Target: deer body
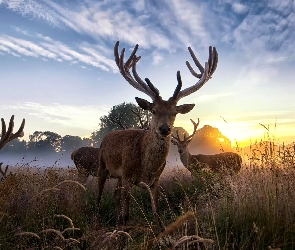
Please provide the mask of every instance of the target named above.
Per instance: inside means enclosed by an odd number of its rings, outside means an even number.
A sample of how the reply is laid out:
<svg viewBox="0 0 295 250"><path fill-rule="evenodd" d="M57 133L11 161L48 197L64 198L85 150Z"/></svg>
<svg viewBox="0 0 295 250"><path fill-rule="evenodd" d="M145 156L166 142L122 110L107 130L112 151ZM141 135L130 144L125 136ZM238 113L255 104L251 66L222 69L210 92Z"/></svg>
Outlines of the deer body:
<svg viewBox="0 0 295 250"><path fill-rule="evenodd" d="M236 153L232 152L227 152L211 155L198 154L196 155L191 155L187 149L187 153L180 154L180 158L183 164L187 169L191 171L193 167L194 168L208 168L214 172L223 172L227 170L231 172L237 172L240 170L242 161L241 156Z"/></svg>
<svg viewBox="0 0 295 250"><path fill-rule="evenodd" d="M133 185L138 185L142 182L151 185L160 175L163 169L159 169L159 165L162 166L165 164L167 155L169 151L169 137L159 141L153 134L143 130L133 129L131 130L122 130L112 132L106 135L101 145L100 163L104 166L112 166L111 168L107 168L111 176L117 178L127 178L131 180ZM118 145L116 140L122 140L122 144ZM134 166L136 166L141 171L134 171ZM122 170L122 165L127 166Z"/></svg>
<svg viewBox="0 0 295 250"><path fill-rule="evenodd" d="M97 203L100 204L101 197L106 179L109 175L118 179L117 187L115 194L117 218L120 224L125 226L129 217L129 212L130 192L133 185L150 189L152 198L152 208L158 219L160 226L163 227L162 223L158 215L158 190L157 190L159 178L165 166L167 156L169 151L171 136L171 132L177 113L185 114L192 110L195 104L176 105L181 98L190 94L196 91L204 85L211 77L217 67L218 55L216 49L210 47L209 52L209 58L204 69L198 61L190 48L188 48L194 61L202 74L197 74L187 61L187 65L192 74L200 80L192 86L181 91L182 83L179 70L177 73L178 84L172 97L167 100L163 100L157 88L152 84L148 78L145 78L145 82L140 78L136 71L136 64L140 58L135 55L139 45L136 45L128 60L124 62L125 47L119 56L118 50L119 42L117 42L114 49L115 60L121 74L128 82L132 86L138 90L146 94L152 99L151 103L143 99L136 97L136 101L142 109L151 111L152 117L149 128L145 130L134 129L130 130L114 131L106 135L102 141L100 149L100 157L98 173L98 194ZM132 76L129 70L132 68Z"/></svg>

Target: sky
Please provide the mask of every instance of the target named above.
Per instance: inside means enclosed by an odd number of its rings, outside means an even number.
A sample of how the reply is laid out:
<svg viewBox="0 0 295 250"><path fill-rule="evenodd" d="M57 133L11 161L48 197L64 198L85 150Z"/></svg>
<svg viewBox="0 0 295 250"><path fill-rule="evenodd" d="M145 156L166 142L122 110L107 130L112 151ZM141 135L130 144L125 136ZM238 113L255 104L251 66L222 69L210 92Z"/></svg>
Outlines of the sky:
<svg viewBox="0 0 295 250"><path fill-rule="evenodd" d="M135 89L121 76L115 63L113 51L116 41L120 41L120 49L126 47L126 58L130 54L135 45L139 44L137 55L142 57L137 66L137 71L142 78L149 78L160 91L160 95L166 100L172 95L177 84L176 73L180 69L184 88L191 86L199 80L190 74L185 64L186 59L194 65L187 48L191 46L202 65L208 60L209 46L216 46L219 56L218 66L212 78L198 91L180 100L179 104L194 103L195 107L189 114L178 114L174 125L183 127L189 132L193 130L190 120L200 118L200 126L209 125L216 127L227 137L241 146L269 136L279 142L291 143L295 139L295 102L294 98L295 60L295 0L263 0L259 1L209 0L141 0L127 1L107 0L103 1L81 0L0 0L0 115L8 122L11 115L15 114L15 130L19 128L22 118L26 119L24 140L29 140L29 135L37 131L52 131L62 136L73 135L88 137L93 131L98 129L99 118L107 113L115 105L125 102L135 102L135 96L151 101L150 97Z"/></svg>

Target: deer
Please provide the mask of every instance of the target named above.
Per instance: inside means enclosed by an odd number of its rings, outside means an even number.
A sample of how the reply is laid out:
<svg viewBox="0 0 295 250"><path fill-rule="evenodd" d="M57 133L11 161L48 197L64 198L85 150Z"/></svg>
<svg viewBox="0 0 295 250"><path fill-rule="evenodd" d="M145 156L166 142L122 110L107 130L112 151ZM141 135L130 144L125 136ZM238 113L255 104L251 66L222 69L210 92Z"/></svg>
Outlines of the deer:
<svg viewBox="0 0 295 250"><path fill-rule="evenodd" d="M7 131L6 128L6 124L4 119L2 117L1 120L2 130L1 134L0 145L0 150L3 149L4 146L11 141L19 137L23 137L24 136L24 132L25 120L24 118L19 129L16 133L13 133L14 123L14 115L12 115L10 119L9 125ZM2 169L2 165L3 163L1 161L0 166L0 172L2 176L0 180L2 181L3 180L7 177L8 166L5 167L5 170Z"/></svg>
<svg viewBox="0 0 295 250"><path fill-rule="evenodd" d="M172 135L173 140L172 138L171 142L178 147L178 151L180 155L180 158L185 168L186 168L191 172L199 168L200 169L209 168L211 171L220 173L226 171L233 172L237 172L241 169L242 157L236 153L232 152L227 152L211 155L198 154L196 155L191 155L188 149L188 146L195 134L199 123L199 117L197 123L190 119L194 126L194 129L192 134L188 136L183 135L185 139L181 140L177 129L176 134L177 136Z"/></svg>
<svg viewBox="0 0 295 250"><path fill-rule="evenodd" d="M216 48L209 46L209 58L204 68L197 59L192 49L188 47L189 52L195 64L202 73L196 73L188 61L185 63L192 75L198 79L196 83L189 87L182 90L182 83L180 71L177 71L177 85L172 96L167 100L163 100L158 89L152 83L147 77L144 82L137 72L136 65L141 57L136 55L139 46L137 43L128 59L125 63L124 60L125 48L122 49L119 56L119 41L117 41L114 47L114 55L116 64L122 76L132 87L145 94L152 99L152 103L146 100L138 97L135 98L136 102L142 109L150 111L152 115L150 125L147 130L137 129L133 129L119 130L108 133L103 139L100 147L98 177L98 182L97 211L99 213L100 202L106 179L109 175L118 180L115 192L115 202L117 221L118 226L126 226L129 219L129 213L130 195L131 189L134 185L149 190L151 196L152 210L157 219L159 226L163 229L164 227L159 215L158 190L158 185L160 176L165 166L167 157L170 147L171 132L177 114L185 114L189 112L194 108L195 104L190 104L176 105L180 99L197 91L211 78L217 67L218 59L218 54ZM132 69L132 76L130 70L130 69Z"/></svg>
<svg viewBox="0 0 295 250"><path fill-rule="evenodd" d="M97 176L97 172L99 163L99 148L91 147L80 147L71 153L71 158L74 162L75 165L78 171L78 178L81 183L85 183L89 175L96 176Z"/></svg>

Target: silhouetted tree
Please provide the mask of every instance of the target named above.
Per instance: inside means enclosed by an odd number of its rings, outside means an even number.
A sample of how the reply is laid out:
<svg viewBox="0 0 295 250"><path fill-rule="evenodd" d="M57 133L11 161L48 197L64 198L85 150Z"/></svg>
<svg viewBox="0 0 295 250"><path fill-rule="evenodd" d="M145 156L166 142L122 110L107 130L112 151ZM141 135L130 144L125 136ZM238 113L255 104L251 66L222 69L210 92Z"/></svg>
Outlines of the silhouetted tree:
<svg viewBox="0 0 295 250"><path fill-rule="evenodd" d="M36 131L31 135L29 135L28 150L30 152L40 152L53 153L57 152L61 150L61 136L56 133L49 131L42 132L40 131Z"/></svg>
<svg viewBox="0 0 295 250"><path fill-rule="evenodd" d="M216 153L232 151L231 142L228 138L221 133L218 128L213 127L209 125L205 125L203 128L197 130L190 144L190 148L192 149L192 153L217 154Z"/></svg>
<svg viewBox="0 0 295 250"><path fill-rule="evenodd" d="M100 117L99 130L92 132L91 138L94 142L94 146L99 146L104 136L108 133L115 130L119 130L129 128L143 128L145 122L149 123L151 117L149 111L143 110L136 105L132 103L124 103L117 105L113 106L107 115Z"/></svg>
<svg viewBox="0 0 295 250"><path fill-rule="evenodd" d="M65 135L67 136L62 137L61 142L61 149L62 151L71 152L83 146L83 141L81 137L77 136Z"/></svg>

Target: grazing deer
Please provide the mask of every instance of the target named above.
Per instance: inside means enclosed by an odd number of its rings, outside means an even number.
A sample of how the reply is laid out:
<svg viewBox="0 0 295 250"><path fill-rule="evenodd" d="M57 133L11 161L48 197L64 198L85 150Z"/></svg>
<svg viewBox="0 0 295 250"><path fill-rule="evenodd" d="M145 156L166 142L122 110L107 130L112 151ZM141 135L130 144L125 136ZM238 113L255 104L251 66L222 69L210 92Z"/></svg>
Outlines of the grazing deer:
<svg viewBox="0 0 295 250"><path fill-rule="evenodd" d="M13 133L14 121L14 115L11 116L11 117L7 131L6 130L6 124L3 118L1 118L2 129L0 143L0 150L9 142L19 137L23 137L24 135L23 129L24 129L25 124L25 120L24 118L19 129L16 133ZM0 172L2 176L0 180L4 180L7 176L7 174L8 166L6 166L5 170L2 170L2 164L4 163L0 163Z"/></svg>
<svg viewBox="0 0 295 250"><path fill-rule="evenodd" d="M199 118L197 123L190 119L194 126L194 130L192 134L187 137L184 133L184 138L182 141L180 138L177 129L176 133L177 135L176 137L172 135L173 140L172 138L171 142L178 147L178 151L180 155L180 158L184 166L191 172L196 168L203 168L207 167L214 172L222 172L225 170L232 172L237 172L240 170L242 161L241 156L236 153L230 152L221 153L213 155L207 155L201 154L195 155L191 155L188 149L188 146L193 137L196 132L197 128L199 124Z"/></svg>
<svg viewBox="0 0 295 250"><path fill-rule="evenodd" d="M97 172L99 163L99 148L89 147L83 147L76 149L71 155L71 159L73 160L78 171L78 177L80 182L85 183L89 175L96 176L97 176Z"/></svg>
<svg viewBox="0 0 295 250"><path fill-rule="evenodd" d="M196 73L187 61L186 64L193 76L199 79L194 85L181 91L182 83L179 70L177 73L178 84L172 96L167 101L162 99L158 90L147 77L144 81L140 78L136 70L136 63L142 58L135 56L139 45L136 45L128 60L124 64L124 58L125 48L123 48L120 55L118 51L119 45L119 41L115 44L114 51L115 60L121 74L130 85L149 96L152 100L152 103L137 97L135 98L138 104L142 109L151 111L152 115L150 126L148 130L135 129L129 130L113 131L106 135L102 141L100 149L100 163L98 171L98 195L97 202L99 206L105 182L108 175L118 179L117 187L115 194L117 218L119 223L125 226L129 217L129 212L130 192L133 185L150 189L152 198L152 209L156 216L161 227L163 226L158 214L159 210L158 205L158 192L157 190L159 178L164 168L170 145L171 132L177 113L185 114L193 109L194 104L186 104L177 106L177 102L182 98L189 95L198 90L211 78L217 66L218 59L218 55L215 48L209 47L209 58L205 65L205 69L198 61L190 47L188 49L196 65L202 73ZM132 76L129 70L132 68Z"/></svg>

